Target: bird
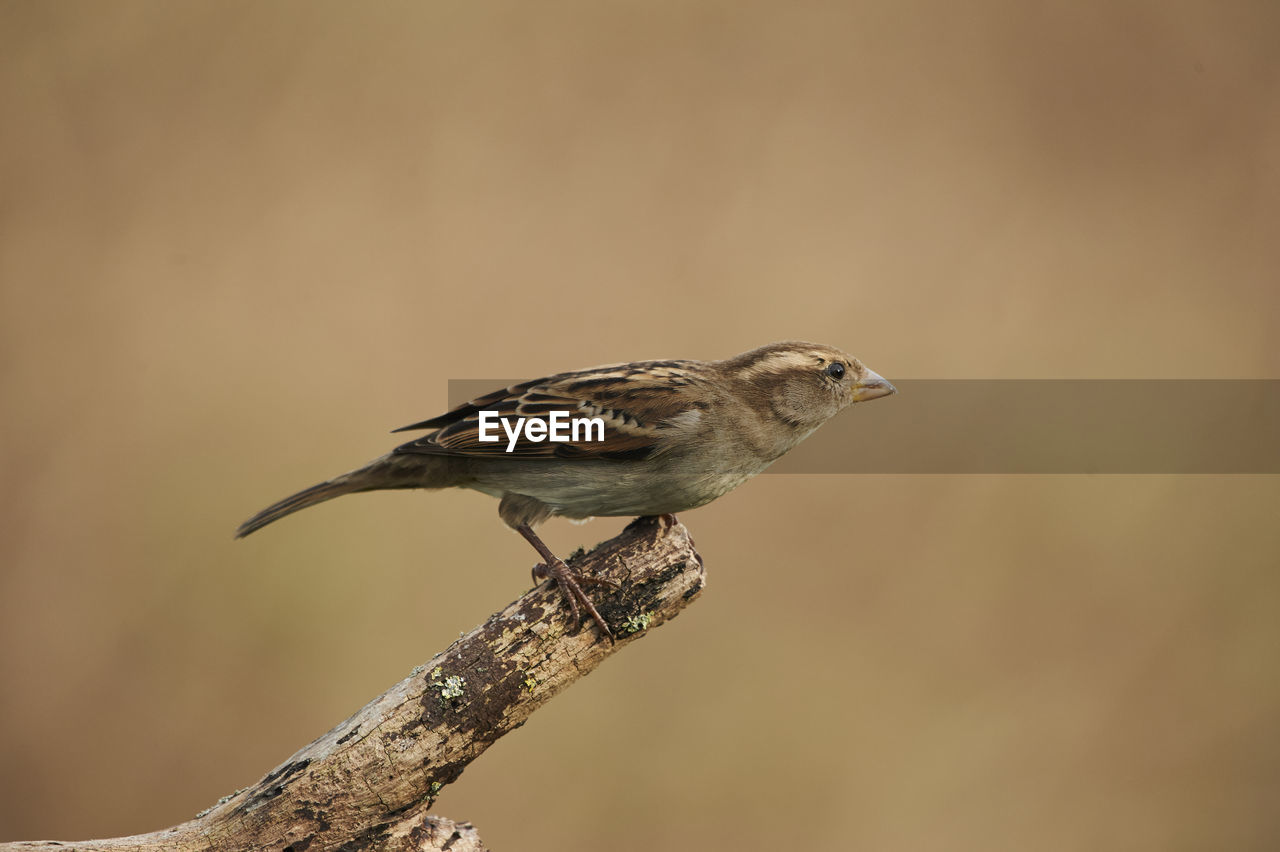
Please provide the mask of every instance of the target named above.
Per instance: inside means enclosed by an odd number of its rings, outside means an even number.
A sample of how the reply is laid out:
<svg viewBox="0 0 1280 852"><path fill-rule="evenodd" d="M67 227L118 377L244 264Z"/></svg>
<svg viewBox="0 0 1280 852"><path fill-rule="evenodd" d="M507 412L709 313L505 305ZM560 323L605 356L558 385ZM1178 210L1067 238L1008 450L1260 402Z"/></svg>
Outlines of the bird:
<svg viewBox="0 0 1280 852"><path fill-rule="evenodd" d="M542 560L532 571L536 583L550 578L558 586L579 629L584 610L608 639L614 636L582 585L592 580L577 575L544 544L533 528L550 517L659 516L673 524L676 514L705 505L754 477L847 406L897 393L891 383L845 352L822 344L786 341L768 344L720 361L655 360L607 365L561 373L508 386L458 405L445 413L392 431L426 433L355 469L312 486L268 506L241 524L235 535L240 539L287 515L342 495L375 490L467 488L499 498L498 516L531 544Z"/></svg>

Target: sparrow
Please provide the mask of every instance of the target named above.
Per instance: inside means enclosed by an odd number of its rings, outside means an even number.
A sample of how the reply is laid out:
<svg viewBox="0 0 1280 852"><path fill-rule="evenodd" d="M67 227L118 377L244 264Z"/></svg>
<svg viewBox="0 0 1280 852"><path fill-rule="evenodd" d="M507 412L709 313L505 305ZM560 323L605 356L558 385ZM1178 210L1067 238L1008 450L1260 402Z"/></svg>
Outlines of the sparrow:
<svg viewBox="0 0 1280 852"><path fill-rule="evenodd" d="M535 583L550 578L559 586L576 623L581 624L581 607L611 640L612 632L580 584L591 580L578 576L543 543L533 528L550 517L661 516L673 524L676 513L706 505L758 474L847 406L896 393L894 386L853 357L833 347L805 342L778 342L721 361L659 360L608 365L558 374L509 386L464 403L441 415L394 430L427 432L361 467L305 489L258 512L239 527L235 537L243 537L284 516L342 495L373 490L467 488L499 498L499 517L532 545L543 561L533 571Z"/></svg>

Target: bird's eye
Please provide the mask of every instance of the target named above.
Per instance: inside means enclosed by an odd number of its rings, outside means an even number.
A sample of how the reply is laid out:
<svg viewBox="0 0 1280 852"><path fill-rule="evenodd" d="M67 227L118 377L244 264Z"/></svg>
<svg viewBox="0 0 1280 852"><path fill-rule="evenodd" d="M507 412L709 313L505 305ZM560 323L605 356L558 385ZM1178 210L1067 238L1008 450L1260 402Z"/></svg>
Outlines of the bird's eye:
<svg viewBox="0 0 1280 852"><path fill-rule="evenodd" d="M843 379L846 371L845 364L838 362L833 362L828 364L824 371L827 375L837 380Z"/></svg>

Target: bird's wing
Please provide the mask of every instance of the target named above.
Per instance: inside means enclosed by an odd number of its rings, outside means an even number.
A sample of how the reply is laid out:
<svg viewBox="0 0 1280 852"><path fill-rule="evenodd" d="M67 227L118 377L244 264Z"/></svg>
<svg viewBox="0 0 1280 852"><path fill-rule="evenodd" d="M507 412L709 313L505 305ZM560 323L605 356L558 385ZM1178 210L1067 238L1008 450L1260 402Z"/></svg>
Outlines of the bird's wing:
<svg viewBox="0 0 1280 852"><path fill-rule="evenodd" d="M395 430L431 429L435 431L397 448L394 452L479 457L642 459L660 453L674 433L696 424L705 405L692 391L700 382L698 362L655 361L607 366L561 374L518 384L481 396L440 416ZM598 419L603 423L603 439L598 425L579 430L578 441L531 440L523 427L513 447L500 418L505 418L511 429L517 428L517 418L549 422L552 412L565 412L560 431L572 435L570 421L577 418ZM481 412L495 412L497 417L488 419L487 440L481 441Z"/></svg>

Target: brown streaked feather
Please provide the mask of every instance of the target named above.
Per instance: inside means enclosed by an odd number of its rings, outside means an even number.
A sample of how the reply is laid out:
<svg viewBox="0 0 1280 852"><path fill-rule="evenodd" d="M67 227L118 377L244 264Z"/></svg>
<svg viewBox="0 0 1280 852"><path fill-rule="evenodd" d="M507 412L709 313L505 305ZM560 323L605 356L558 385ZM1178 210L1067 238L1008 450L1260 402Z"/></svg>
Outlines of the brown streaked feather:
<svg viewBox="0 0 1280 852"><path fill-rule="evenodd" d="M705 364L689 361L656 361L598 367L520 383L471 400L443 415L395 430L434 429L432 433L396 448L395 453L484 457L642 459L661 452L671 419L703 404L688 390L702 383ZM604 441L531 442L522 433L513 450L507 453L508 437L499 424L497 442L479 441L480 411L496 411L500 417L547 420L551 413L562 410L571 418L601 418L604 422Z"/></svg>

